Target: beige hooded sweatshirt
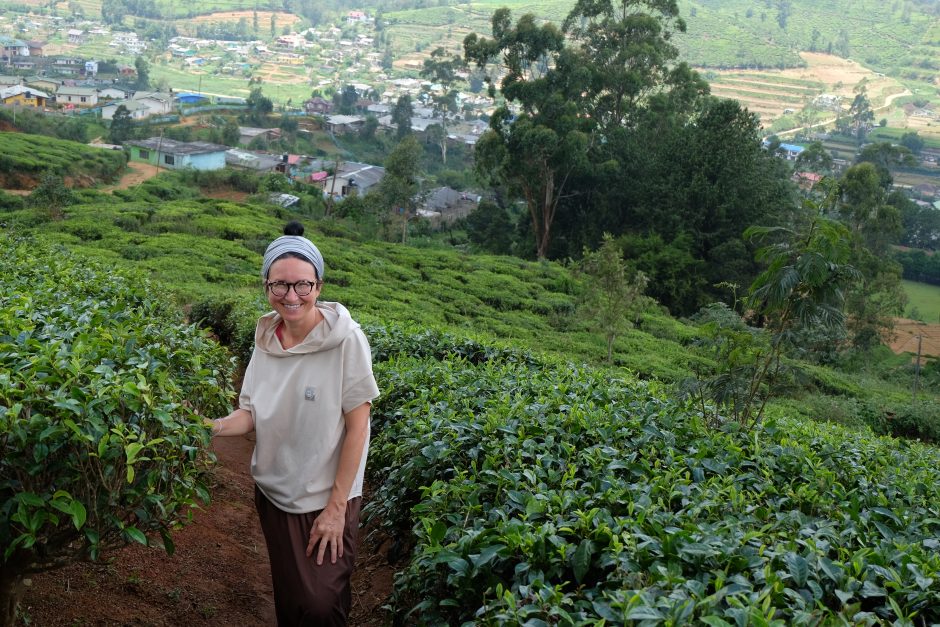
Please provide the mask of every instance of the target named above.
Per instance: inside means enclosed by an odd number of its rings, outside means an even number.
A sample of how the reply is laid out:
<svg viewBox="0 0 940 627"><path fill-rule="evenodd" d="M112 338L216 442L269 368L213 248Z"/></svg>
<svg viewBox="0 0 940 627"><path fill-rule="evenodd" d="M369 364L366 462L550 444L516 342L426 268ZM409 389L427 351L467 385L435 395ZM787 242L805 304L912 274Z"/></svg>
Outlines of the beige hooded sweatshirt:
<svg viewBox="0 0 940 627"><path fill-rule="evenodd" d="M324 318L299 345L285 350L275 332L282 319L273 311L259 319L256 329L254 350L245 375L239 401L240 407L252 413L256 433L256 443L251 462L251 474L264 495L281 510L291 513L304 513L324 509L330 497L346 432L344 413L376 398L380 394L372 372L370 347L364 334L342 304L322 301L317 305ZM350 499L361 495L369 441L367 437L357 474L349 494Z"/></svg>

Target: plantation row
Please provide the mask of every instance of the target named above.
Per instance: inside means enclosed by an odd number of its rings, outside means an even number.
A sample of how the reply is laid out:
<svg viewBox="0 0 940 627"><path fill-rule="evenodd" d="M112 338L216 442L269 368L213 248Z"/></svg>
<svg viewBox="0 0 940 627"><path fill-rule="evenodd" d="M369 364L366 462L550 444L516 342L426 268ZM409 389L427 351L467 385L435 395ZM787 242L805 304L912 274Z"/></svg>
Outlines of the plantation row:
<svg viewBox="0 0 940 627"><path fill-rule="evenodd" d="M202 321L243 360L250 354L255 318L267 307L259 286L260 253L284 220L283 209L261 203L247 205L199 197L182 172L162 176L114 196L83 190L76 192L85 203L64 208L64 220L50 221L39 212L25 209L17 196L5 211L0 195L0 218L12 228L23 229L113 267L140 270L169 288L182 305L192 305L192 321ZM583 299L582 278L569 266L425 247L416 248L372 241L348 230L340 220L309 221L312 235L328 261L323 298L343 302L363 321L420 320L425 328L459 329L461 334L483 338L505 337L518 346L553 352L576 361L595 362L605 354L604 340L577 306ZM783 385L791 398L786 411L814 418L832 415L851 425L867 424L880 433L919 437L935 442L940 436L940 411L936 403L910 402L910 360L885 356L884 367L903 387L805 362L794 362ZM636 326L616 338L613 362L641 377L672 383L717 370L713 356L699 346L701 329L653 309L643 313ZM866 411L854 412L847 408L857 399Z"/></svg>
<svg viewBox="0 0 940 627"><path fill-rule="evenodd" d="M366 516L383 522L394 537L411 537L412 558L397 580L391 606L409 624L593 624L597 621L727 625L816 624L839 620L858 625L905 619L928 623L940 620L940 454L935 448L866 436L839 428L782 420L751 432L706 429L697 414L650 384L612 377L607 371L539 360L518 351L499 351L432 334L414 336L374 327L368 330L378 357L377 376L384 394L375 407L370 462L375 493Z"/></svg>

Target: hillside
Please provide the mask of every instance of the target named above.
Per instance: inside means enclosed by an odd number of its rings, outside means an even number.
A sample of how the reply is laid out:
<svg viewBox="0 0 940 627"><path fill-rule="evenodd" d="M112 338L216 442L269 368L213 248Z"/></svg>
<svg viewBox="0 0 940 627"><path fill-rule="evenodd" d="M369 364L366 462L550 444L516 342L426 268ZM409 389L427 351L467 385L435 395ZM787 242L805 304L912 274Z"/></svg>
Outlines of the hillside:
<svg viewBox="0 0 940 627"><path fill-rule="evenodd" d="M23 133L0 132L0 143L3 147L0 157L0 189L32 189L37 185L41 176L47 172L54 172L64 178L71 187L85 187L114 179L125 166L124 153L90 146L76 142Z"/></svg>
<svg viewBox="0 0 940 627"><path fill-rule="evenodd" d="M932 80L935 76L940 36L936 2L883 3L877 0L828 0L824 2L793 0L786 2L753 2L749 0L687 0L679 3L680 13L687 23L687 33L675 37L682 56L695 66L717 68L742 67L788 67L802 65L798 51L828 52L855 59L882 72ZM415 45L458 45L465 32L489 33L489 17L497 7L507 6L516 16L529 11L542 18L560 23L574 3L570 0L553 0L537 3L526 0L463 2L451 6L386 12L385 17L393 24L389 30L401 54L413 52Z"/></svg>
<svg viewBox="0 0 940 627"><path fill-rule="evenodd" d="M487 342L500 342L566 359L601 364L606 354L605 341L579 309L583 291L582 279L570 268L555 262L533 262L511 257L473 255L449 248L413 247L375 241L348 230L341 221L319 220L302 216L328 261L324 299L342 301L368 322L407 321L419 328L452 330ZM185 175L166 173L131 190L116 190L113 197L84 191L84 203L66 207L62 221L45 221L26 208L2 214L10 228L23 228L112 266L141 269L170 288L182 305L192 307L214 327L225 331L236 352L246 357L252 340L251 319L265 306L257 278L258 259L268 241L278 233L288 215L283 209L258 201L250 205L203 197L198 189L187 187ZM791 409L812 414L824 406L858 424L884 425L876 420L882 406L902 404L910 401L906 358L881 356L884 374L897 383L880 380L874 373L850 374L812 364L800 364L794 373ZM614 346L614 365L640 377L676 384L696 373L713 371L715 362L708 350L696 348L701 335L697 328L651 309L642 316L636 327L618 337ZM869 417L861 420L853 417L845 402L871 404Z"/></svg>
<svg viewBox="0 0 940 627"><path fill-rule="evenodd" d="M578 335L575 311L563 311L577 301L579 282L564 266L368 242L340 236L334 224L307 219L326 260L324 297L345 300L365 324L383 394L374 408L368 522L395 542L397 578L386 604L393 616L430 624L554 622L560 624L655 622L725 624L820 622L873 623L907 617L932 622L940 619L940 562L937 557L940 455L936 447L874 436L871 431L794 418L782 405L765 424L748 431L732 423L712 424L668 385L619 367L598 367L576 354L578 343L562 344L571 329ZM287 216L277 208L198 199L158 203L99 203L68 207L62 221L37 223L28 212L7 213L7 230L67 243L71 249L108 261L101 268L139 268L185 299L214 303L220 321L249 330L260 305L257 285L258 252ZM134 616L172 616L181 622L234 616L261 625L270 601L256 579L236 596L213 584L209 596L195 598L171 584L174 564L127 551L119 563ZM638 330L642 345L619 344L617 353L663 366L662 355L684 351L694 360L696 330L653 313L661 338ZM258 566L258 557L244 541L207 532L190 536L181 549L218 560L217 542L227 543L221 567L227 575ZM853 393L860 412L865 394L891 395L890 387L820 369L814 375ZM71 570L83 592L90 581L114 582L112 575L87 566ZM17 314L20 286L4 310L29 332L30 319ZM96 606L84 592L87 607L68 621L97 621ZM243 504L239 490L218 486L214 495ZM168 571L158 577L133 566L143 564ZM220 307L234 297L242 302L224 316ZM43 589L59 597L68 593L46 582ZM218 476L239 485L245 481L225 471ZM160 285L133 284L137 290L162 291ZM542 301L558 304L539 312Z"/></svg>

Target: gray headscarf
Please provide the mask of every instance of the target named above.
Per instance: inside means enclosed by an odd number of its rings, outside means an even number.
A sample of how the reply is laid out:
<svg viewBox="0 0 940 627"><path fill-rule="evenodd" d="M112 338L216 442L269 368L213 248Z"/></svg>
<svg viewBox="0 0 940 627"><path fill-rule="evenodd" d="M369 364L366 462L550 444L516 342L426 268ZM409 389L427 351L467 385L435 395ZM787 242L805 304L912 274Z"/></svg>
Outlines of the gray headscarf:
<svg viewBox="0 0 940 627"><path fill-rule="evenodd" d="M315 245L307 238L297 235L284 235L274 240L267 248L264 255L261 277L266 280L272 263L286 253L296 253L312 264L316 270L318 280L324 280L324 263L322 255Z"/></svg>

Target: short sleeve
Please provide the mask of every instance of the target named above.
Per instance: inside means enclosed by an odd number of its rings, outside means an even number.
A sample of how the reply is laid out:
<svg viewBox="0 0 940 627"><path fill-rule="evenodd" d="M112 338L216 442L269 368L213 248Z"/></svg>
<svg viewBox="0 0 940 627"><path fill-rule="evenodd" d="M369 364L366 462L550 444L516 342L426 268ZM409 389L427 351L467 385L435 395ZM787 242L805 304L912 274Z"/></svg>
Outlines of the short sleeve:
<svg viewBox="0 0 940 627"><path fill-rule="evenodd" d="M366 402L370 403L379 396L379 390L372 371L371 352L367 338L361 329L357 329L344 341L343 364L343 387L342 410L345 414Z"/></svg>
<svg viewBox="0 0 940 627"><path fill-rule="evenodd" d="M242 385L239 396L239 408L250 412L254 416L252 401L255 359L257 348L252 351L252 356L246 369L243 378Z"/></svg>

